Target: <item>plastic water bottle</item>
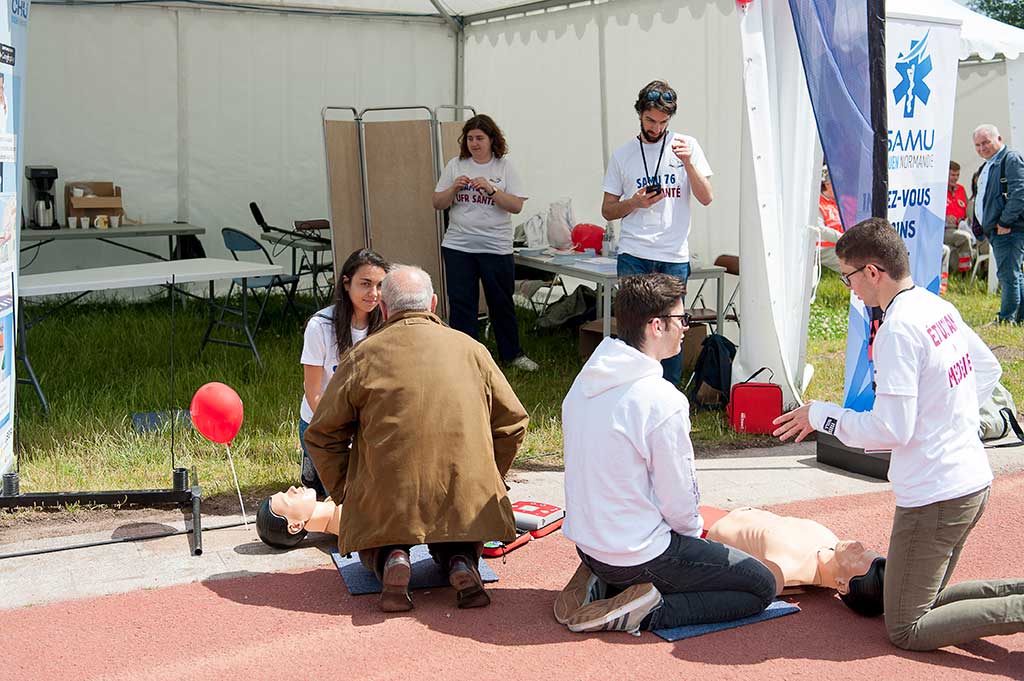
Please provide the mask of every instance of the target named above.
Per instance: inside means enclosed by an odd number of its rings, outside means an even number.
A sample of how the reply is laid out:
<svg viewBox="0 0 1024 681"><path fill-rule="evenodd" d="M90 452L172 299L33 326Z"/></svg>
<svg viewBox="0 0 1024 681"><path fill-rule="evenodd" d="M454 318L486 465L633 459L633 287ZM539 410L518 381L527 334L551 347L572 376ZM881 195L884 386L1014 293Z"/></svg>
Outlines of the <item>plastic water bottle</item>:
<svg viewBox="0 0 1024 681"><path fill-rule="evenodd" d="M608 225L605 229L602 242L602 255L605 257L616 257L616 245L612 226Z"/></svg>

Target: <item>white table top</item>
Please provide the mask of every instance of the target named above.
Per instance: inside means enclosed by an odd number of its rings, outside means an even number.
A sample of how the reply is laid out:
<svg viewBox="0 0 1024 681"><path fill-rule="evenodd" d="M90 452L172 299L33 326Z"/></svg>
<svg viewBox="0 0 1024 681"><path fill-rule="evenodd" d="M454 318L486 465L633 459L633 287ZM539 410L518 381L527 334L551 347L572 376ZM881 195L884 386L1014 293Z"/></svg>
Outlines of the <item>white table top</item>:
<svg viewBox="0 0 1024 681"><path fill-rule="evenodd" d="M322 252L331 250L331 244L307 239L302 239L289 235L270 232L260 232L260 240L277 245L308 251Z"/></svg>
<svg viewBox="0 0 1024 681"><path fill-rule="evenodd" d="M282 273L283 268L278 265L209 258L203 258L84 269L25 275L20 275L18 281L18 295L22 297L67 294L88 291L165 285L173 282L177 284L235 278L267 276Z"/></svg>
<svg viewBox="0 0 1024 681"><path fill-rule="evenodd" d="M23 229L20 233L20 241L27 242L54 240L95 239L102 238L124 238L154 236L168 236L192 234L197 235L205 235L205 228L200 227L186 223L155 223L138 225L123 225L105 230L101 230L93 228L75 229L64 227L57 229Z"/></svg>
<svg viewBox="0 0 1024 681"><path fill-rule="evenodd" d="M607 285L614 285L618 278L615 258L597 257L581 253L562 254L538 253L528 253L515 252L514 259L516 263L600 283ZM725 267L713 265L707 266L691 266L690 279L714 278L723 275Z"/></svg>

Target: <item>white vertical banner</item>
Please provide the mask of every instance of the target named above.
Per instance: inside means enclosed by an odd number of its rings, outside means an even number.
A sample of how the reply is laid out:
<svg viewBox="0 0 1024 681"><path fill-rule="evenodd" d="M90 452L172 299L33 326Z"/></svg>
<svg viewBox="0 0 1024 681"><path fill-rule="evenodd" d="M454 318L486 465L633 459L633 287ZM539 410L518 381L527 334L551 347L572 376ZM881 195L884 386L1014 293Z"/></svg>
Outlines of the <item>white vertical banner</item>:
<svg viewBox="0 0 1024 681"><path fill-rule="evenodd" d="M889 147L888 168L888 218L907 243L914 283L935 293L939 291L948 176L959 53L959 23L943 23L889 16L886 26L886 34Z"/></svg>
<svg viewBox="0 0 1024 681"><path fill-rule="evenodd" d="M19 217L25 209L22 205L23 152L21 138L23 121L24 63L29 11L29 0L8 0L0 13L0 473L6 473L14 467L13 443L15 382L14 352L19 244Z"/></svg>
<svg viewBox="0 0 1024 681"><path fill-rule="evenodd" d="M915 284L937 294L940 286L946 190L951 147L958 64L960 23L889 14L886 21L886 87L888 134L888 219L904 240L910 256L911 273ZM860 411L870 410L873 405L873 369L870 347L879 319L852 295L845 380L845 406Z"/></svg>

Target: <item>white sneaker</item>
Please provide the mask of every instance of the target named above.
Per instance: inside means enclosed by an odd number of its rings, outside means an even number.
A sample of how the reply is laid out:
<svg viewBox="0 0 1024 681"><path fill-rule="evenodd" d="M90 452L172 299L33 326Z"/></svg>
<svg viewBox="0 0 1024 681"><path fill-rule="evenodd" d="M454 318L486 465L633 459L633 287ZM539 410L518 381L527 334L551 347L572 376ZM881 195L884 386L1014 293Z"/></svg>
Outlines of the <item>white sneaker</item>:
<svg viewBox="0 0 1024 681"><path fill-rule="evenodd" d="M510 363L510 365L523 371L532 372L539 370L539 365L524 354L519 356Z"/></svg>
<svg viewBox="0 0 1024 681"><path fill-rule="evenodd" d="M652 583L644 583L630 586L613 598L594 601L582 607L569 617L567 624L571 632L622 631L639 636L639 627L649 613L661 606L662 602L661 594Z"/></svg>

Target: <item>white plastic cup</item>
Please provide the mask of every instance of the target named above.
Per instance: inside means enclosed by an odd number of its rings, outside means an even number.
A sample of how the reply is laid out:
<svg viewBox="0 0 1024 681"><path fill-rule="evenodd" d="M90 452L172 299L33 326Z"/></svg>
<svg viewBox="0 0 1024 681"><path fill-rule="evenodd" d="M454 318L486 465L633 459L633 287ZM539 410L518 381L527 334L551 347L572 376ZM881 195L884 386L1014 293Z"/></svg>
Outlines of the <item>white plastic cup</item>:
<svg viewBox="0 0 1024 681"><path fill-rule="evenodd" d="M68 216L67 221L68 219L68 229L77 229L79 221L77 216Z"/></svg>
<svg viewBox="0 0 1024 681"><path fill-rule="evenodd" d="M109 219L110 219L110 228L118 228L120 224L120 215L111 215Z"/></svg>
<svg viewBox="0 0 1024 681"><path fill-rule="evenodd" d="M80 187L72 187L72 196L77 197L83 197L85 193L84 188Z"/></svg>

